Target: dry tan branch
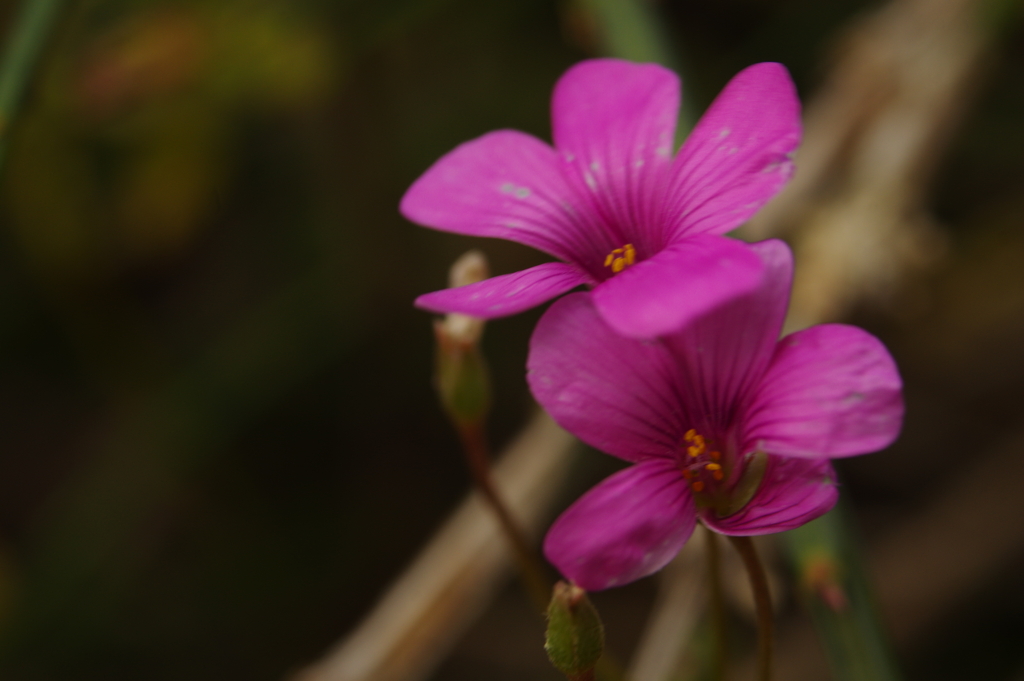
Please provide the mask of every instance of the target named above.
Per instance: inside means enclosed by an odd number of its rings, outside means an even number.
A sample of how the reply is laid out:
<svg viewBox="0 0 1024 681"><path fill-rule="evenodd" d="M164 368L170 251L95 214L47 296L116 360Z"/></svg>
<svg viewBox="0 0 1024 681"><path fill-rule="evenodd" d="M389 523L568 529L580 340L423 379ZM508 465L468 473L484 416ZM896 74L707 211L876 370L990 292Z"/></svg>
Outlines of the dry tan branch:
<svg viewBox="0 0 1024 681"><path fill-rule="evenodd" d="M977 24L980 0L896 0L854 26L843 41L833 70L806 109L805 140L799 153L797 178L743 232L751 240L784 235L794 244L798 266L788 330L842 317L859 299L888 295L901 278L938 258L943 242L925 210L929 179L953 128L970 104L988 39ZM507 555L491 518L473 496L459 508L359 628L318 663L297 677L297 681L413 681L424 678L484 607L507 571ZM974 470L979 479L1004 480L1003 487L974 498L977 479L937 500L933 511L905 522L872 551L872 571L882 586L881 599L899 639L908 637L951 603L942 597L991 572L1024 540L1018 518L1024 516L1024 498L1009 487L1024 471L985 467ZM546 512L567 468L572 439L544 417L538 417L503 459L496 476L516 512L533 529ZM678 660L679 648L703 607L697 587L704 569L684 553L668 574L630 678L657 681L670 678ZM827 675L810 626L783 633L779 653L779 678L807 681ZM961 527L974 559L945 570L930 570L928 579L918 579L915 564L937 565L956 530ZM999 517L1015 542L985 542ZM985 506L965 506L964 499L988 498ZM1011 446L1018 464L1024 440Z"/></svg>
<svg viewBox="0 0 1024 681"><path fill-rule="evenodd" d="M672 563L662 571L658 597L646 624L644 632L627 675L633 681L647 680L654 681L671 678L677 670L686 650L682 643L689 640L703 614L707 601L706 569L702 554L704 549L703 532L697 532Z"/></svg>
<svg viewBox="0 0 1024 681"><path fill-rule="evenodd" d="M799 151L795 180L742 231L748 239L787 236L794 247L797 265L787 332L842 317L855 302L887 296L903 278L938 259L944 244L925 209L930 178L953 129L971 103L988 40L978 23L983 4L977 0L896 0L852 27L842 42L833 70L806 109L804 142ZM935 519L962 503L966 489L936 502L936 511L908 521L872 553L872 573L883 588L879 597L900 640L908 638L951 604L949 594L1000 565L1006 545L996 542L977 547L973 561L936 572L931 579L916 581L912 575L926 555L938 561L937 551L948 550L950 535ZM810 625L803 625L781 636L777 668L779 680L808 681L828 678L824 657ZM666 681L675 671L651 664L660 674L643 677L645 681ZM693 580L693 575L681 570L668 577L682 584ZM663 624L669 627L691 620L693 614L676 612L676 621ZM666 584L661 599L668 599L676 584ZM750 678L753 673L749 664L736 678ZM1010 547L1024 544L1024 535Z"/></svg>
<svg viewBox="0 0 1024 681"><path fill-rule="evenodd" d="M988 38L979 24L983 3L977 0L896 0L853 27L841 44L834 69L806 109L804 142L797 156L798 171L791 185L747 226L744 235L754 239L785 235L792 239L798 264L789 329L841 318L858 299L886 296L903 277L935 259L942 251L942 240L925 211L929 181L953 129L973 100Z"/></svg>
<svg viewBox="0 0 1024 681"><path fill-rule="evenodd" d="M425 678L486 606L509 573L509 554L506 540L489 510L476 493L470 494L392 586L360 626L317 663L295 676L293 681L412 681ZM543 413L537 415L507 450L495 468L495 482L513 512L529 530L535 532L547 514L568 471L575 440Z"/></svg>

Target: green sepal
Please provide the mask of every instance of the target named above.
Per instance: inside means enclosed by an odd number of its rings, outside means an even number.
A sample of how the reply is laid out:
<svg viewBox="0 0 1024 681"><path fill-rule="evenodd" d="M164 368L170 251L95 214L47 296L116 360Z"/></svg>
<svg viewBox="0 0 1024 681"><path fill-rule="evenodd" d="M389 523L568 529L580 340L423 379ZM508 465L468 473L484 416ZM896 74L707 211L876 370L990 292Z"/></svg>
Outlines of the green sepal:
<svg viewBox="0 0 1024 681"><path fill-rule="evenodd" d="M435 381L441 402L448 416L460 427L470 427L479 426L487 416L491 403L491 388L488 368L476 342L464 342L446 335L443 321L438 321L434 328L437 338L437 352Z"/></svg>
<svg viewBox="0 0 1024 681"><path fill-rule="evenodd" d="M555 585L547 613L548 621L545 649L552 664L572 681L580 681L593 678L593 670L604 650L604 629L599 614L587 596L586 591L574 584L560 581Z"/></svg>

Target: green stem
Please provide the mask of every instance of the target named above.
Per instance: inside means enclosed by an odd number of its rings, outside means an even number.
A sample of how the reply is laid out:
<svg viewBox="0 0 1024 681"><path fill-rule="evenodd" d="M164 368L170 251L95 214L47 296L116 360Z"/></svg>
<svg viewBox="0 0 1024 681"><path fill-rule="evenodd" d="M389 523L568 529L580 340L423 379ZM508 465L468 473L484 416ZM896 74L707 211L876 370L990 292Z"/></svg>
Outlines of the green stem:
<svg viewBox="0 0 1024 681"><path fill-rule="evenodd" d="M11 128L36 65L49 37L64 0L23 0L16 16L0 62L0 169L4 162Z"/></svg>
<svg viewBox="0 0 1024 681"><path fill-rule="evenodd" d="M721 574L721 560L717 534L709 529L705 528L708 577L711 596L711 609L710 613L712 632L714 640L714 650L712 662L711 675L715 681L724 681L726 670L726 662L728 654L728 647L724 601Z"/></svg>
<svg viewBox="0 0 1024 681"><path fill-rule="evenodd" d="M494 512L502 529L510 543L526 589L536 608L541 612L546 612L551 592L551 585L545 574L545 569L528 542L519 524L514 518L495 487L491 475L490 459L483 429L478 426L464 426L459 428L467 463L476 486Z"/></svg>
<svg viewBox="0 0 1024 681"><path fill-rule="evenodd" d="M855 531L841 501L837 507L820 518L783 534L783 546L799 575L804 597L836 681L898 681L902 679L887 633L879 618L870 582L864 570L864 560Z"/></svg>
<svg viewBox="0 0 1024 681"><path fill-rule="evenodd" d="M747 571L753 592L756 609L758 626L758 681L770 681L771 677L773 626L773 618L769 587L763 567L750 537L741 537L733 536L729 537L741 558Z"/></svg>

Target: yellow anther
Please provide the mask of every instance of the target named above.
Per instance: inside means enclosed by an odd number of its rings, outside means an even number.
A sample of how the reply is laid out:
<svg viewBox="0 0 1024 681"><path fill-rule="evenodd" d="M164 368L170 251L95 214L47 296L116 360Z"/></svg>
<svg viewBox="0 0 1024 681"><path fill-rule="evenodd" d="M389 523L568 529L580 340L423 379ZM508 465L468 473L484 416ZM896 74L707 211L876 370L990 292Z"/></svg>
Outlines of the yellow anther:
<svg viewBox="0 0 1024 681"><path fill-rule="evenodd" d="M724 477L724 473L720 464L716 463L709 463L704 466L706 470L712 471L712 475L715 480L722 480Z"/></svg>
<svg viewBox="0 0 1024 681"><path fill-rule="evenodd" d="M705 438L701 435L697 434L694 438L694 444L702 450L705 448Z"/></svg>
<svg viewBox="0 0 1024 681"><path fill-rule="evenodd" d="M612 250L605 258L604 266L612 268L613 273L619 273L626 267L635 263L636 255L636 251L632 244L626 244L624 247Z"/></svg>
<svg viewBox="0 0 1024 681"><path fill-rule="evenodd" d="M696 481L692 483L692 488L694 492L701 492L704 488L704 483L701 481Z"/></svg>
<svg viewBox="0 0 1024 681"><path fill-rule="evenodd" d="M696 430L691 428L684 435L684 440L688 442L692 442L697 434Z"/></svg>

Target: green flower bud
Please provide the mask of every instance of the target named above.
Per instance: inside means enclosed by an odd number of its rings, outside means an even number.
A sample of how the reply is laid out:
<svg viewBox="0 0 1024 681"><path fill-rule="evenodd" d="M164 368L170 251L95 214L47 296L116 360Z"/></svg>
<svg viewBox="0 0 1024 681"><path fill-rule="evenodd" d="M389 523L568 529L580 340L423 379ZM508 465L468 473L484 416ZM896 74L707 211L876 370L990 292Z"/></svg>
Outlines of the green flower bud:
<svg viewBox="0 0 1024 681"><path fill-rule="evenodd" d="M604 629L599 615L584 590L577 585L559 581L555 585L547 613L548 619L545 648L552 664L572 681L588 681L594 678L594 668L604 650Z"/></svg>
<svg viewBox="0 0 1024 681"><path fill-rule="evenodd" d="M489 373L479 345L484 326L483 320L452 312L434 323L434 327L437 344L435 383L443 406L447 414L460 429L480 426L488 413L491 402L491 391ZM458 259L450 268L449 283L452 288L484 280L488 275L487 261L479 251L469 251Z"/></svg>

